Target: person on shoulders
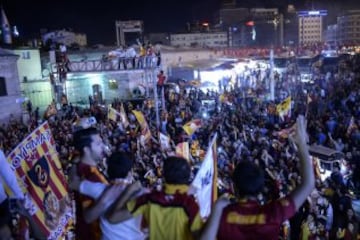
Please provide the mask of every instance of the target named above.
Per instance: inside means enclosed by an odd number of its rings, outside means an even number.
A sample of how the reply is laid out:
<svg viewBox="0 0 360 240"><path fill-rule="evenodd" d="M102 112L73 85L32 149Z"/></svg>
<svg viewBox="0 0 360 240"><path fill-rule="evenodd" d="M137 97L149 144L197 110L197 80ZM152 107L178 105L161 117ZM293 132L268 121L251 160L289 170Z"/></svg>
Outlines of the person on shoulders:
<svg viewBox="0 0 360 240"><path fill-rule="evenodd" d="M132 195L138 191L137 186L131 185L125 195L121 196L116 203L114 210L107 215L110 222L115 223L120 222L139 215L143 215L144 221L149 229L149 240L189 240L197 238L203 225L199 212L199 207L194 197L188 193L189 189L189 184L191 171L190 166L186 159L179 157L171 156L164 160L163 169L163 174L165 181L164 189L160 191L154 190L133 200L127 201L127 197Z"/></svg>
<svg viewBox="0 0 360 240"><path fill-rule="evenodd" d="M133 161L130 155L123 152L114 152L107 160L107 174L110 180L110 184L85 180L81 180L75 173L70 174L70 188L92 198L92 199L96 200L95 204L91 207L90 211L93 211L95 215L100 215L101 240L106 240L114 239L123 240L144 240L147 236L141 228L141 222L142 218L141 215L123 222L115 224L110 223L105 216L105 213L112 210L112 205L119 196L126 190L127 186L131 184L132 180L132 171Z"/></svg>
<svg viewBox="0 0 360 240"><path fill-rule="evenodd" d="M105 146L101 137L97 129L90 127L91 128L82 129L75 132L73 139L75 148L79 153L78 161L74 166L76 169L78 175L82 178L90 181L108 184L106 177L99 171L98 166L105 156L104 151ZM92 207L95 203L93 199L81 194L75 194L76 208L77 209L76 216L76 239L96 240L100 239L100 229L98 220L100 216L100 212L91 211Z"/></svg>

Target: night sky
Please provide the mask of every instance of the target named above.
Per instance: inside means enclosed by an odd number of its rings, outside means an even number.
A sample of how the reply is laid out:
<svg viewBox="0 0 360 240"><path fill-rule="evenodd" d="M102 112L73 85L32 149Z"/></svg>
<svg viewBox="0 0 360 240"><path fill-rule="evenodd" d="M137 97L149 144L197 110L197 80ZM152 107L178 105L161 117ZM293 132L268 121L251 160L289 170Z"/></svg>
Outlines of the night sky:
<svg viewBox="0 0 360 240"><path fill-rule="evenodd" d="M40 28L45 28L52 30L66 28L71 28L76 32L86 33L89 44L95 44L99 43L108 44L113 44L115 41L115 20L144 20L145 32L173 32L184 29L186 22L198 21L207 21L212 22L214 14L220 5L221 0L114 0L105 0L101 1L91 0L57 0L53 1L45 0L27 1L29 0L0 0L11 25L16 25L20 33L25 37L30 37L39 36ZM305 6L312 7L311 0L240 0L237 5L245 7L283 7L287 6L288 2L294 2L296 7L301 8ZM356 7L360 8L360 0L318 0L314 4L316 8L319 5L328 4L333 7L341 3L341 7L352 2Z"/></svg>

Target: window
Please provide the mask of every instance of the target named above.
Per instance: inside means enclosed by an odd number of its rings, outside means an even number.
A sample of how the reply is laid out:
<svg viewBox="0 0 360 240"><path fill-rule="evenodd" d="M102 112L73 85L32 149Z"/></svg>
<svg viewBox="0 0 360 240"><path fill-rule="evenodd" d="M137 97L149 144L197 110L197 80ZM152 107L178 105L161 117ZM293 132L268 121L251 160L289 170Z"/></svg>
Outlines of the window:
<svg viewBox="0 0 360 240"><path fill-rule="evenodd" d="M22 52L22 59L30 59L31 57L30 56L30 52L28 51L24 51L26 52Z"/></svg>
<svg viewBox="0 0 360 240"><path fill-rule="evenodd" d="M4 77L0 77L0 96L5 96L9 95L7 94L6 83L6 79Z"/></svg>
<svg viewBox="0 0 360 240"><path fill-rule="evenodd" d="M109 88L109 89L114 90L118 89L118 84L116 80L114 79L110 79L109 82L109 86L108 84Z"/></svg>

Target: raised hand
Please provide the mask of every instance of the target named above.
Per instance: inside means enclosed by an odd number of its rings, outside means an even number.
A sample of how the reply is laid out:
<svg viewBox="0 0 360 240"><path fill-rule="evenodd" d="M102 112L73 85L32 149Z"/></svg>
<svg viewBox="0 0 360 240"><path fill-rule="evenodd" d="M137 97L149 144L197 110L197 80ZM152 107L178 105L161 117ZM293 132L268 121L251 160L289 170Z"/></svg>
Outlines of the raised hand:
<svg viewBox="0 0 360 240"><path fill-rule="evenodd" d="M306 144L309 140L308 135L306 130L307 128L307 123L305 118L303 115L299 115L296 122L295 134L288 137L291 140L298 145L301 144Z"/></svg>

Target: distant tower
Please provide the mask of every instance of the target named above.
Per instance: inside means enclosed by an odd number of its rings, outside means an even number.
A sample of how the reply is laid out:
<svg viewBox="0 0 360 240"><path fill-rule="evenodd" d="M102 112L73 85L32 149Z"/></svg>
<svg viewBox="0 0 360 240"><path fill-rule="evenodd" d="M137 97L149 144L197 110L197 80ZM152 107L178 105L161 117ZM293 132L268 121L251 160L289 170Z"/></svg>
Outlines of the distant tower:
<svg viewBox="0 0 360 240"><path fill-rule="evenodd" d="M4 10L1 6L1 27L2 33L3 43L8 44L12 44L12 40L11 31L10 25Z"/></svg>

